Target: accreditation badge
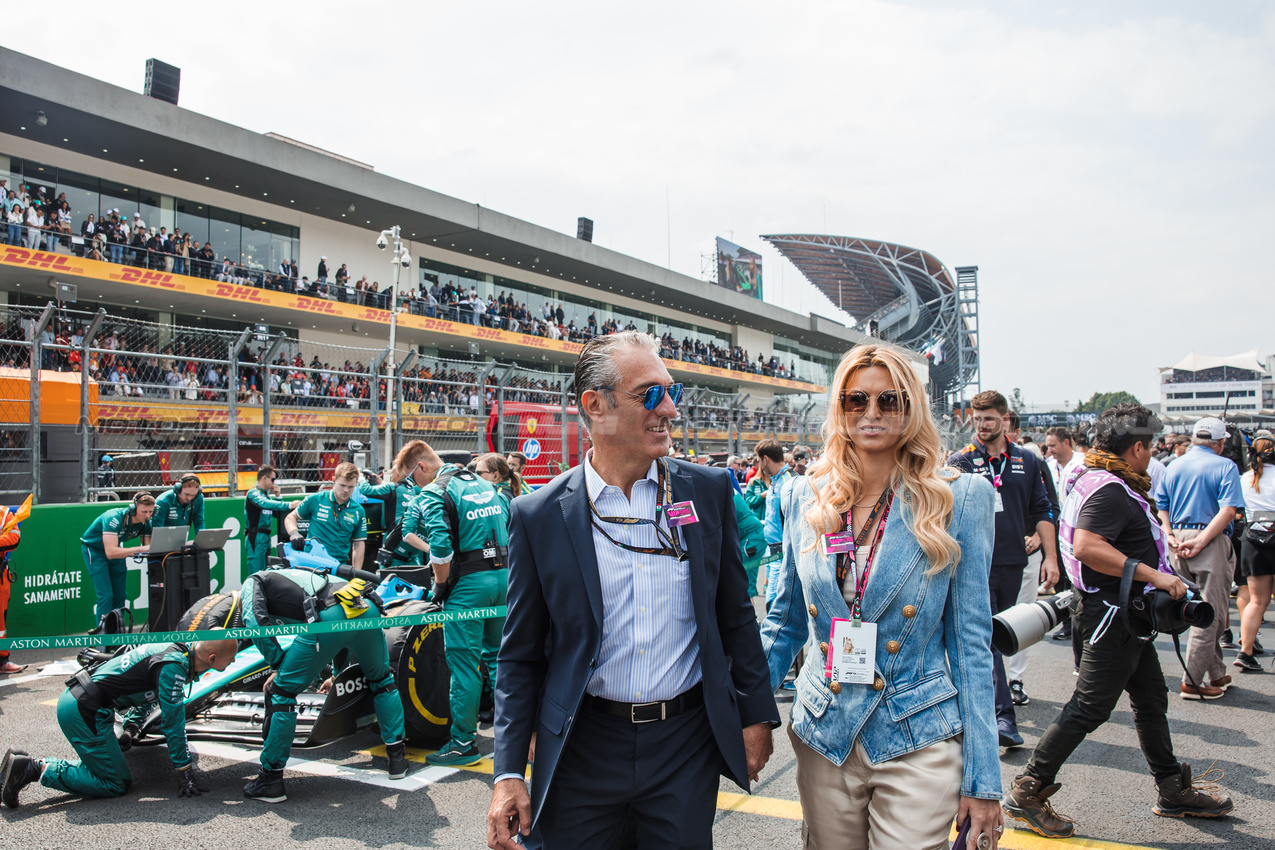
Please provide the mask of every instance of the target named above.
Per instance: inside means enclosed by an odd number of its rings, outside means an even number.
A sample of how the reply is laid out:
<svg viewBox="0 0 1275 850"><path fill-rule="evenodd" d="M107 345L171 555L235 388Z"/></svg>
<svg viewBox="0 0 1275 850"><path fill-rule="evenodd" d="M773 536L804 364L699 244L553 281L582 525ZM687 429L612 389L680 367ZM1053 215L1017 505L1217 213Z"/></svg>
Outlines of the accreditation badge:
<svg viewBox="0 0 1275 850"><path fill-rule="evenodd" d="M998 489L995 493L994 506L994 512L998 513L1004 510L1003 498L1001 493Z"/></svg>
<svg viewBox="0 0 1275 850"><path fill-rule="evenodd" d="M847 530L842 532L832 533L824 535L825 550L827 554L855 553L857 548L854 535L851 531Z"/></svg>
<svg viewBox="0 0 1275 850"><path fill-rule="evenodd" d="M853 684L872 684L875 679L875 651L877 632L876 623L856 622L850 619L833 618L827 658L826 675L833 682Z"/></svg>
<svg viewBox="0 0 1275 850"><path fill-rule="evenodd" d="M690 501L672 503L666 509L666 517L669 527L675 527L699 522L694 503Z"/></svg>

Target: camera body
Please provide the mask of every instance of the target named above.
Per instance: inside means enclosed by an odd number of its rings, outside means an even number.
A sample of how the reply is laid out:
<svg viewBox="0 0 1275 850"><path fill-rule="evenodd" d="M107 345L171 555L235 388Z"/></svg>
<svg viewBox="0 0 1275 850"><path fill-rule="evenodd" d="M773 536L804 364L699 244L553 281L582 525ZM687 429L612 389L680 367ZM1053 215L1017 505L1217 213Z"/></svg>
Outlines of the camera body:
<svg viewBox="0 0 1275 850"><path fill-rule="evenodd" d="M1213 623L1215 613L1211 605L1199 598L1198 589L1189 587L1186 594L1182 599L1175 600L1167 591L1155 589L1141 596L1130 599L1128 607L1132 618L1140 625L1147 626L1152 634L1178 635L1193 627L1206 628Z"/></svg>

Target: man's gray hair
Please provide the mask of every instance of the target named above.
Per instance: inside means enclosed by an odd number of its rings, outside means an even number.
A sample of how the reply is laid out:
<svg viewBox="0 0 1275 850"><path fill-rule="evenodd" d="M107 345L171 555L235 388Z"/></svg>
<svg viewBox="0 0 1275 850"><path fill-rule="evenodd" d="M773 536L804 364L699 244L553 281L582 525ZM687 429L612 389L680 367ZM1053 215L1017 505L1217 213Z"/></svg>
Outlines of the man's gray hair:
<svg viewBox="0 0 1275 850"><path fill-rule="evenodd" d="M574 386L579 414L587 429L593 425L580 402L584 392L602 387L619 387L624 380L614 362L615 352L630 347L644 349L658 356L659 348L656 339L649 334L638 331L625 331L596 337L584 345L574 370ZM616 407L615 397L607 393L609 407Z"/></svg>

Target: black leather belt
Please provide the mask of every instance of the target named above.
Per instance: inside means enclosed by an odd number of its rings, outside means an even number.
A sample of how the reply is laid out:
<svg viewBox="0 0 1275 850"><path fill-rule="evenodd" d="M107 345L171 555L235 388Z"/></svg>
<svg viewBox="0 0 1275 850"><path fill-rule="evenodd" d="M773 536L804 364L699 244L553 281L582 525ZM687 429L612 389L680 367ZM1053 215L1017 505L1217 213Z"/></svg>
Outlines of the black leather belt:
<svg viewBox="0 0 1275 850"><path fill-rule="evenodd" d="M584 704L592 712L629 721L633 723L644 723L665 720L700 706L704 703L702 681L671 700L642 703L628 703L618 702L586 694Z"/></svg>

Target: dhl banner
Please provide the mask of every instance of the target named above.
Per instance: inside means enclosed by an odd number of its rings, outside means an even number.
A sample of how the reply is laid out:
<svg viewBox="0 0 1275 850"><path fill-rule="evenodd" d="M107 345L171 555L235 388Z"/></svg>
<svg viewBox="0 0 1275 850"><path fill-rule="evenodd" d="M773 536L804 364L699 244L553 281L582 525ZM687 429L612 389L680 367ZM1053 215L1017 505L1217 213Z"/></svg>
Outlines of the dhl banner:
<svg viewBox="0 0 1275 850"><path fill-rule="evenodd" d="M0 246L0 265L30 268L70 276L113 281L168 292L180 292L232 302L262 305L351 320L389 325L390 313L386 310L328 300L324 298L275 291L158 271L148 270L50 252L35 251L17 246ZM399 312L398 326L461 339L487 340L534 350L578 354L581 344ZM665 359L669 371L711 376L728 380L817 393L826 393L826 387L687 362Z"/></svg>
<svg viewBox="0 0 1275 850"><path fill-rule="evenodd" d="M228 425L229 415L227 406L200 406L178 403L138 403L127 401L102 400L97 405L97 418L102 421L147 422L170 422L190 424ZM370 425L368 411L342 410L338 408L321 408L310 412L276 407L271 410L270 425L274 429L333 430L366 430ZM408 415L404 412L403 431L458 433L477 433L481 425L476 418L450 416ZM241 426L261 426L263 422L262 407L241 405L237 408L237 423ZM385 414L378 414L378 428L384 428Z"/></svg>

